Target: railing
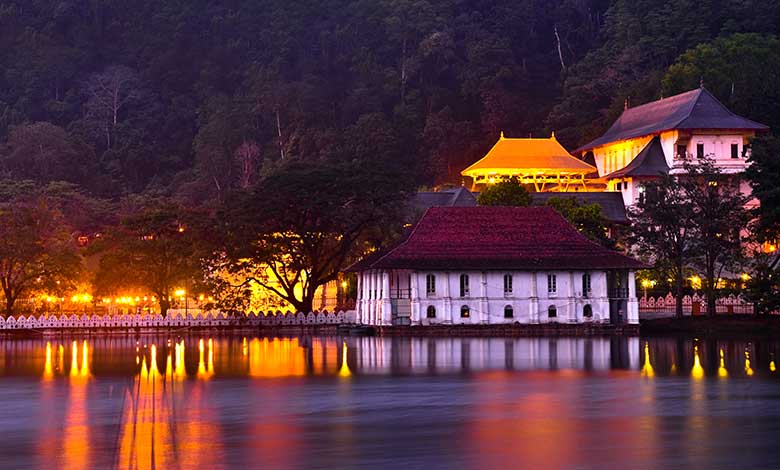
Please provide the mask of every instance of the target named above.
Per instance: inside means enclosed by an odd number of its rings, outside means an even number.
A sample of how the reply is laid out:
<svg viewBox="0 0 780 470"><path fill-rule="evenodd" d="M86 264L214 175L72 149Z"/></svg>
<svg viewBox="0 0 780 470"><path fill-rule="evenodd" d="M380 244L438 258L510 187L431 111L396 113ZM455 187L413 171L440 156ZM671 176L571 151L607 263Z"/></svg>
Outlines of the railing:
<svg viewBox="0 0 780 470"><path fill-rule="evenodd" d="M101 315L43 315L36 317L36 315L0 318L0 330L34 329L111 328L217 327L252 327L294 325L356 324L356 311L350 311L307 313L263 312L233 315L215 311L183 314L177 311L170 311L166 318L159 314Z"/></svg>
<svg viewBox="0 0 780 470"><path fill-rule="evenodd" d="M670 293L665 296L660 296L656 298L650 297L643 297L639 299L639 312L647 317L654 316L669 316L663 314L668 314L673 315L676 310L676 298ZM746 314L751 315L755 313L754 304L749 302L738 296L731 295L716 300L716 314ZM707 302L706 297L695 294L693 296L687 295L682 298L683 312L684 315L702 315L707 314Z"/></svg>

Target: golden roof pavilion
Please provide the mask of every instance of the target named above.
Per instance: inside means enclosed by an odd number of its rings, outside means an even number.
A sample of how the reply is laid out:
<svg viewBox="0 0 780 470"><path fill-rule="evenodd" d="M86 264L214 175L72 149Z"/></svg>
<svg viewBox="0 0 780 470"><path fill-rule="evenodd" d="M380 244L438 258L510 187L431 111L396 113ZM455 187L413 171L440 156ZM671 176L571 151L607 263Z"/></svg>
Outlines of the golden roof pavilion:
<svg viewBox="0 0 780 470"><path fill-rule="evenodd" d="M484 157L461 172L463 176L472 178L472 190L476 189L477 185L494 183L514 176L524 184L532 184L537 192L553 190L558 191L570 191L572 186L582 185L582 190L587 190L586 175L596 173L596 168L573 156L558 142L553 132L550 138L506 138L502 132L498 141Z"/></svg>

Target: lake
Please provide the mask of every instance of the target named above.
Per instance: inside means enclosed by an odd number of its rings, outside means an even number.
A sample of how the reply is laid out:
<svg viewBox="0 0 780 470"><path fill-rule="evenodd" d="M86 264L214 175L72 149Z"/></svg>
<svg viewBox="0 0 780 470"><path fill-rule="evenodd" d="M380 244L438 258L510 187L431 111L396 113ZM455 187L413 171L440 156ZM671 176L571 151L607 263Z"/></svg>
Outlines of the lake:
<svg viewBox="0 0 780 470"><path fill-rule="evenodd" d="M728 340L620 337L550 338L224 337L72 337L41 339L0 340L0 467L7 468L405 468L602 468L606 466L634 468L780 468L780 373L776 371L780 342L758 339Z"/></svg>

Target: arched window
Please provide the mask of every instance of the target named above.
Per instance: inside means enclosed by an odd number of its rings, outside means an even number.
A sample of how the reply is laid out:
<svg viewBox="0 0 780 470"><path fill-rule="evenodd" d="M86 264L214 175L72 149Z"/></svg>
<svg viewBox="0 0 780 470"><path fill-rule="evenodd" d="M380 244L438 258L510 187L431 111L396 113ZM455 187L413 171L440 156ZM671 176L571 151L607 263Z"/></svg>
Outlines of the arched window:
<svg viewBox="0 0 780 470"><path fill-rule="evenodd" d="M504 318L513 318L513 307L510 305L506 305L504 309Z"/></svg>
<svg viewBox="0 0 780 470"><path fill-rule="evenodd" d="M435 318L436 316L436 311L435 307L431 305L432 306L428 306L426 312L426 317L429 318Z"/></svg>
<svg viewBox="0 0 780 470"><path fill-rule="evenodd" d="M461 274L460 277L460 297L468 297L469 295L469 276L466 274Z"/></svg>
<svg viewBox="0 0 780 470"><path fill-rule="evenodd" d="M426 277L426 294L429 298L436 295L436 280L435 275L429 273Z"/></svg>
<svg viewBox="0 0 780 470"><path fill-rule="evenodd" d="M590 304L586 304L583 309L583 317L588 318L592 318L593 314L592 307Z"/></svg>
<svg viewBox="0 0 780 470"><path fill-rule="evenodd" d="M468 306L467 305L463 305L460 310L460 314L461 318L466 318L470 317L470 310Z"/></svg>
<svg viewBox="0 0 780 470"><path fill-rule="evenodd" d="M548 307L548 318L556 318L557 316L557 308L553 305L552 305Z"/></svg>
<svg viewBox="0 0 780 470"><path fill-rule="evenodd" d="M503 278L504 294L504 296L512 296L513 292L513 278L511 274L505 274Z"/></svg>

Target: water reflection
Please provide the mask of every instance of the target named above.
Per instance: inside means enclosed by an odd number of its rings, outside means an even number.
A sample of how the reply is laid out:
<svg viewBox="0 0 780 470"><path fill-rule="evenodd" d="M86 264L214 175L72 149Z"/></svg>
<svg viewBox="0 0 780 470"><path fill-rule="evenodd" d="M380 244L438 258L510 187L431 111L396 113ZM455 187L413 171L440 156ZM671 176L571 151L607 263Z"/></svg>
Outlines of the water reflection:
<svg viewBox="0 0 780 470"><path fill-rule="evenodd" d="M758 400L728 404L764 383L777 387L775 359L780 343L774 341L665 338L483 338L293 337L161 337L136 338L114 337L0 341L0 377L27 379L39 392L22 401L13 384L0 388L0 399L11 401L8 410L20 410L20 418L0 417L3 428L13 430L13 439L0 443L0 455L18 451L10 442L29 442L35 467L102 468L109 467L132 468L225 467L262 462L270 468L303 466L341 467L342 458L355 462L373 452L395 457L411 448L417 458L450 445L452 455L479 456L479 461L450 461L451 466L500 466L519 458L529 466L565 466L580 459L658 459L668 433L679 433L674 448L692 462L702 463L704 443L714 443L727 426L713 425L725 416L740 413ZM778 393L762 392L761 396L774 397Z"/></svg>

